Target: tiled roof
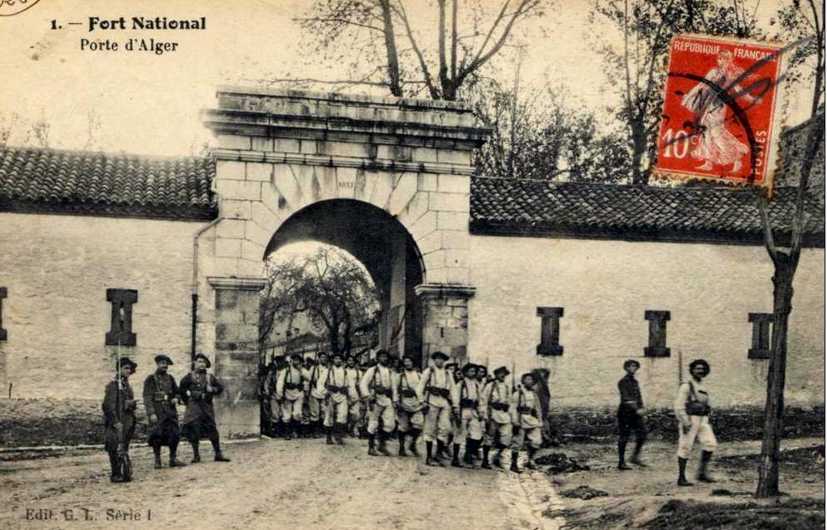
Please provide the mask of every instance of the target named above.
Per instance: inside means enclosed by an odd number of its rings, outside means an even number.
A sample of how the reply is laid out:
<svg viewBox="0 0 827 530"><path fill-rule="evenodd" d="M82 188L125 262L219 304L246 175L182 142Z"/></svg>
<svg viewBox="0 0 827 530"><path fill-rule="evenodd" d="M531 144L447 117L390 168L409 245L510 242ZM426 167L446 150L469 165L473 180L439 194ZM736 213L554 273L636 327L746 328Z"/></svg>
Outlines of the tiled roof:
<svg viewBox="0 0 827 530"><path fill-rule="evenodd" d="M215 165L210 159L191 157L154 157L133 155L34 148L2 147L0 151L0 211L44 212L179 219L211 219L217 216L217 208L210 187L215 171Z"/></svg>
<svg viewBox="0 0 827 530"><path fill-rule="evenodd" d="M691 240L724 240L728 242L761 242L763 235L759 212L754 195L749 190L705 187L644 187L616 185L573 183L555 183L497 178L473 177L471 185L471 228L474 233L537 235L560 235L630 239ZM779 188L770 204L769 215L772 226L782 234L789 233L796 188ZM806 203L805 239L808 244L823 246L824 234L824 204L813 196L808 196Z"/></svg>

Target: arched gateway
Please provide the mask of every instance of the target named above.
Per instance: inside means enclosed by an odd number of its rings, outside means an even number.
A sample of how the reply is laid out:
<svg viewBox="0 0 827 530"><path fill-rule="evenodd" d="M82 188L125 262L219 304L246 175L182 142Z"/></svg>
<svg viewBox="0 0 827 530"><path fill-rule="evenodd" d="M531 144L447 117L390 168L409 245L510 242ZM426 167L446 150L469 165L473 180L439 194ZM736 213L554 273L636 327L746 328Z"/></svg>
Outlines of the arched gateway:
<svg viewBox="0 0 827 530"><path fill-rule="evenodd" d="M218 108L204 112L204 122L218 137L214 185L220 215L201 235L199 274L198 342L209 351L215 345L216 374L227 382L228 391L219 407L220 424L231 436L257 432L259 423L256 390L259 291L263 286L262 259L282 245L295 240L314 239L343 247L363 262L379 287L383 309L382 344L395 351L426 355L438 348L461 360L467 355L468 300L475 291L469 280L469 200L472 150L482 143L488 130L478 126L467 108L448 102L420 101L282 91L257 91L223 88L218 91Z"/></svg>

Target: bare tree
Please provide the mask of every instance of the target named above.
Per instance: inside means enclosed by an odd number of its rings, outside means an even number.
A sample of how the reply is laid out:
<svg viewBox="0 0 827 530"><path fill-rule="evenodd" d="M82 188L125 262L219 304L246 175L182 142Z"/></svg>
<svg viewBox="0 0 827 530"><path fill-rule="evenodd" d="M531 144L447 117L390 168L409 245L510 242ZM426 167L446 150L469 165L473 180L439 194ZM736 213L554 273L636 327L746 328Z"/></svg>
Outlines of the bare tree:
<svg viewBox="0 0 827 530"><path fill-rule="evenodd" d="M773 281L773 311L772 344L768 370L764 431L756 497L765 498L779 496L779 468L780 442L783 431L784 399L788 327L788 321L792 308L794 278L800 259L805 219L805 205L810 177L819 147L823 146L824 138L823 118L818 117L819 108L823 105L824 85L824 25L823 14L814 0L794 1L780 11L782 27L812 39L799 48L803 53L794 52L791 66L799 66L805 63L808 56L816 55L814 69L806 78L812 80L813 95L810 126L807 133L803 159L800 166L800 173L788 247L784 248L774 233L769 216L767 198L759 195L758 204L764 229L765 245L774 267Z"/></svg>
<svg viewBox="0 0 827 530"><path fill-rule="evenodd" d="M614 0L610 1L596 0L590 18L591 28L604 28L607 21L622 31L622 47L618 48L612 44L614 37L606 37L605 28L594 35L607 68L607 82L616 92L621 102L614 110L615 115L626 127L627 144L631 158L631 182L639 185L648 184L650 169L655 157L656 139L659 124L669 42L675 34L687 32L748 37L757 35L755 12L759 0L751 4L744 0Z"/></svg>
<svg viewBox="0 0 827 530"><path fill-rule="evenodd" d="M324 56L336 65L348 65L355 76L344 80L301 78L269 79L270 83L284 82L314 84L319 83L352 86L385 87L394 96L411 96L423 93L434 99L454 100L458 98L460 89L480 72L509 42L517 26L527 19L543 15L543 5L551 0L502 0L496 4L489 0L435 0L427 3L398 0L315 0L307 15L296 19L315 43L314 56ZM435 36L436 49L423 45Z"/></svg>
<svg viewBox="0 0 827 530"><path fill-rule="evenodd" d="M0 147L6 146L15 129L19 119L19 115L13 112L8 114L4 113L0 117Z"/></svg>
<svg viewBox="0 0 827 530"><path fill-rule="evenodd" d="M310 255L283 260L276 259L268 263L268 283L262 300L261 313L261 337L269 336L277 320L292 320L298 313L305 313L313 324L325 329L331 352L349 352L356 333L375 323L375 315L378 309L378 296L370 277L356 261L342 252L330 247L321 247Z"/></svg>

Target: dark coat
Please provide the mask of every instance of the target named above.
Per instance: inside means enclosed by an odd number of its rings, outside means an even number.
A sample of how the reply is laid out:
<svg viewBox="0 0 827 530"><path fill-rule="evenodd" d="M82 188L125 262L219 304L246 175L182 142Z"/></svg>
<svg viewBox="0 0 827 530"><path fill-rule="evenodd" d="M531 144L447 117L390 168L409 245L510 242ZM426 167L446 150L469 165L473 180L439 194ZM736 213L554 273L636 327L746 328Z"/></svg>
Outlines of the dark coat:
<svg viewBox="0 0 827 530"><path fill-rule="evenodd" d="M153 415L157 416L157 423L150 422L150 428L148 440L150 446L163 445L169 446L177 444L179 437L178 414L175 402L179 395L179 389L173 377L168 374L153 373L145 379L143 389L143 398L148 420Z"/></svg>
<svg viewBox="0 0 827 530"><path fill-rule="evenodd" d="M179 388L179 395L186 405L186 409L183 420L182 435L191 441L196 441L203 437L210 437L218 434L215 422L215 414L213 404L213 396L223 393L223 385L211 374L200 374L192 372L182 378ZM213 392L208 393L206 389L207 377Z"/></svg>
<svg viewBox="0 0 827 530"><path fill-rule="evenodd" d="M102 405L104 420L104 444L107 451L116 451L119 443L123 442L127 448L134 434L135 428L135 414L136 404L133 391L126 378L122 378L120 390L116 379L107 384ZM121 439L115 425L119 420L122 425L122 437Z"/></svg>

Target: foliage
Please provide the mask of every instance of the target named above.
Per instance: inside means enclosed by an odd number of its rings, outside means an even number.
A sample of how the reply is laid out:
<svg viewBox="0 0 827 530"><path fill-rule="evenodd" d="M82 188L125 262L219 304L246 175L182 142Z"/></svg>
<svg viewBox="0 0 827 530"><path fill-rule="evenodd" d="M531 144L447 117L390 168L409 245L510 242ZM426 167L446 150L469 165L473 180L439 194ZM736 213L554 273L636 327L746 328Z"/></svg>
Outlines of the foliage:
<svg viewBox="0 0 827 530"><path fill-rule="evenodd" d="M719 0L595 0L589 22L594 31L592 35L605 62L608 86L616 92L621 103L611 110L618 120L626 126L626 140L631 156L631 175L633 184L647 184L650 167L654 163L657 134L662 103L662 91L665 79L669 43L674 35L682 33L698 33L735 36L741 38L762 36L756 26L755 10L757 2L748 6L746 0L734 0L730 2ZM607 24L621 32L623 45L615 47L616 35L606 30Z"/></svg>
<svg viewBox="0 0 827 530"><path fill-rule="evenodd" d="M785 72L789 86L796 86L802 82L809 82L813 84L813 99L811 109L811 115L815 115L824 104L824 85L823 81L825 64L824 47L824 31L823 8L819 14L819 8L823 3L817 3L813 0L788 0L788 3L780 8L777 13L777 22L780 27L781 31L774 36L778 40L792 42L804 40L786 57L787 67Z"/></svg>
<svg viewBox="0 0 827 530"><path fill-rule="evenodd" d="M618 183L626 179L629 169L628 154L620 136L615 133L601 133L596 119L593 113L572 101L563 87L550 87L528 91L523 97L518 99L513 91L504 90L497 83L489 83L485 89L472 92L471 106L483 124L492 128L492 134L477 154L476 165L479 175L542 180L562 180Z"/></svg>
<svg viewBox="0 0 827 530"><path fill-rule="evenodd" d="M349 352L355 334L361 329L375 325L379 308L377 292L368 274L353 258L333 247L323 246L310 254L279 259L277 254L267 262L268 283L264 291L261 306L261 337L267 337L273 329L275 322L286 320L290 322L297 314L304 313L314 325L326 330L331 352Z"/></svg>
<svg viewBox="0 0 827 530"><path fill-rule="evenodd" d="M431 0L425 1L383 0L315 0L305 16L297 19L314 44L308 55L315 58L322 57L330 63L354 73L351 78L344 80L285 79L280 81L298 81L385 87L395 96L417 96L426 94L433 99L456 100L462 87L479 76L484 67L512 40L516 29L527 19L542 16L549 0L502 0L496 3L489 0ZM429 47L424 44L435 41L437 45Z"/></svg>

